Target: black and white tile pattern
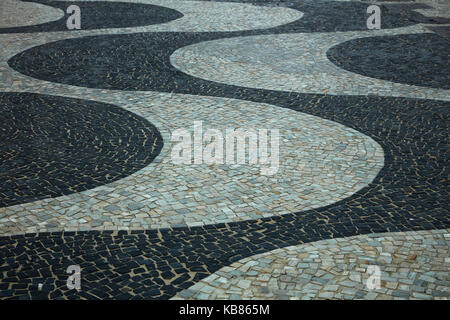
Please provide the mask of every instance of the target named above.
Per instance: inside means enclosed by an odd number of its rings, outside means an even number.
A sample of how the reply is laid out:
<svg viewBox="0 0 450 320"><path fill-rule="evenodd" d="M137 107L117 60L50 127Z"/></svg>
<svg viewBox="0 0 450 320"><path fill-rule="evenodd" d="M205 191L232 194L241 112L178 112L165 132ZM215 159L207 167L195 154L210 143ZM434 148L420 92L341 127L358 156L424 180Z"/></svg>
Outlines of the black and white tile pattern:
<svg viewBox="0 0 450 320"><path fill-rule="evenodd" d="M82 30L143 26L153 24L158 24L181 18L183 14L177 11L169 8L147 4L119 2L115 3L104 1L93 2L85 1L66 2L47 0L31 0L21 5L29 3L29 7L34 8L33 4L40 5L44 5L51 8L60 9L65 15L58 20L29 26L24 26L6 27L0 28L0 33L20 33L45 32L66 31L67 27L66 23L71 14L65 12L70 5L78 6L82 15ZM27 11L28 5L22 11Z"/></svg>
<svg viewBox="0 0 450 320"><path fill-rule="evenodd" d="M0 147L1 179L0 194L1 198L0 206L4 207L51 197L56 197L85 190L120 179L148 165L158 154L162 147L162 138L156 128L146 120L121 108L92 101L75 100L62 97L23 93L0 93L0 120L2 124L0 139L3 143Z"/></svg>
<svg viewBox="0 0 450 320"><path fill-rule="evenodd" d="M123 29L37 33L32 37L22 33L0 35L0 42L7 44L0 67L5 82L1 85L2 97L17 96L23 114L32 115L29 110L42 104L60 112L49 112L41 128L52 134L55 121L79 129L95 120L104 124L105 137L137 139L124 144L112 143L102 156L134 154L142 167L124 166L119 180L105 185L89 171L84 173L97 182L71 195L0 208L0 275L0 297L16 299L168 299L188 288L222 268L246 258L278 249L324 240L384 232L398 232L401 238L406 231L425 230L424 235L449 228L448 201L448 89L445 84L445 74L433 73L432 88L424 88L428 74L427 62L442 58L446 40L428 32L423 25L434 22L414 9L430 7L419 4L383 4L383 30L373 32L381 39L420 36L436 46L422 65L419 60L401 76L402 89L358 93L357 85L348 92L339 88L339 75L333 80L336 85L332 92L320 91L320 80L299 76L292 79L297 90L285 90L281 87L259 86L243 76L246 82L216 80L200 67L210 61L202 52L192 53L199 65L172 55L183 51L188 46L219 45L228 50L228 42L236 41L236 48L241 49L241 39L264 37L306 37L312 49L316 40L325 48L373 40L366 28L365 3L335 1L223 3L173 0L167 6L184 14L182 18L163 23L164 10L157 12L159 25L133 28L137 25L97 25L100 15L93 15L93 24L100 28L132 27ZM329 202L317 193L301 193L302 179L289 179L281 173L275 181L256 179L249 173L223 168L170 167L170 131L182 126L190 126L194 118L212 126L270 124L274 119L292 142L285 145L288 154L306 140L308 129L295 136L295 122L304 127L313 126L317 136L333 134L348 151L359 138L366 152L351 151L366 171L356 170L355 177L347 181L337 179L340 171L321 171L320 161L309 159L316 167L284 162L286 173L297 171L300 178L317 171L316 180L332 178L337 187L324 193L330 195ZM237 8L263 18L273 10L275 17L271 22L243 21L244 28L226 22L234 19L212 21L208 9L220 7L226 18ZM369 69L347 73L355 85L364 82L363 74L370 81L395 81L394 68ZM256 68L258 57L272 57L270 42L265 42L255 55L237 51L235 59L245 61L249 68ZM66 268L73 264L80 265L82 272L82 291L68 290ZM260 190L279 201L279 205L261 212L258 202ZM310 200L314 205L296 209L296 194ZM275 49L288 60L291 56L290 47L274 43ZM397 66L401 53L393 47L387 63ZM301 58L308 63L324 57L310 50ZM209 201L203 181L225 186L211 192ZM343 190L358 177L362 179L360 187L333 194L336 190ZM429 297L445 297L444 290L427 287ZM348 53L334 50L332 56L336 63L345 60ZM82 133L86 141L95 140L97 129ZM447 264L448 251L438 249L436 256ZM162 5L160 1L136 1L143 5ZM250 181L249 187L241 190L236 185L242 181ZM355 292L346 296L319 296L327 298L360 297ZM134 133L136 122L149 133ZM113 166L101 172L108 174L121 171ZM75 110L81 121L69 123ZM187 21L194 16L203 18L190 25ZM129 15L135 10L134 1L121 1L130 3ZM342 37L338 31L352 32L350 38ZM394 296L398 298L417 298L414 294ZM20 103L23 96L30 100L30 106ZM286 191L276 193L276 184L283 186ZM330 63L321 69L325 75L331 71L329 67ZM117 3L111 1L107 4L113 12ZM348 136L348 141L339 138L339 131ZM191 7L197 10L195 14L183 9ZM331 155L335 164L340 152ZM223 218L217 212L221 206L225 214ZM272 70L281 70L275 60ZM38 154L32 162L44 159ZM346 161L352 169L358 164ZM329 85L324 75L322 86ZM217 218L205 218L214 212ZM233 64L233 55L226 57ZM244 220L238 207L246 214Z"/></svg>

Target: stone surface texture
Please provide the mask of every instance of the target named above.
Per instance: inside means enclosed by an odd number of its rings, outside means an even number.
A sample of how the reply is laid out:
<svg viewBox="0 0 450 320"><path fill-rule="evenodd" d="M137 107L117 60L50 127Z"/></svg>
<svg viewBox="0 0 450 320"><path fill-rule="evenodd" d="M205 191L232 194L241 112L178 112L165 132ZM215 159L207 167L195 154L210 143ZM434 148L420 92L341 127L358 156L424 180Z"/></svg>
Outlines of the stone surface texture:
<svg viewBox="0 0 450 320"><path fill-rule="evenodd" d="M449 299L449 198L448 179L450 98L448 84L449 15L446 1L369 2L379 5L382 12L382 29L367 30L367 1L190 0L18 1L1 1L0 32L0 176L0 299L437 299ZM212 128L224 134L227 129L279 130L279 163L274 175L261 174L267 163L174 163L172 156L177 144L172 138L179 128L192 132L195 121L201 121L203 133ZM79 4L82 18L81 30L67 30L67 5ZM81 267L82 291L68 289L66 267L75 264ZM370 290L366 285L370 265L381 268L380 288Z"/></svg>
<svg viewBox="0 0 450 320"><path fill-rule="evenodd" d="M448 299L450 295L449 256L450 235L449 230L424 231L382 234L374 234L326 240L276 250L243 259L223 268L189 288L178 293L173 299L255 299L259 300L274 299L308 300L313 299L375 299L379 300L416 299ZM379 280L376 280L376 273L370 269L375 267L379 268Z"/></svg>

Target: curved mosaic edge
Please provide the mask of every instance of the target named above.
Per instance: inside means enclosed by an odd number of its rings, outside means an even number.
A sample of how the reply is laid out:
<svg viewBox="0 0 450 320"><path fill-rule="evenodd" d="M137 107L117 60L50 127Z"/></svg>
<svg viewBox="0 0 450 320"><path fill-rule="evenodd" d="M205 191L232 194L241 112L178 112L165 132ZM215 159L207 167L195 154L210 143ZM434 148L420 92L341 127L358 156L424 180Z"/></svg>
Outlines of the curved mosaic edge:
<svg viewBox="0 0 450 320"><path fill-rule="evenodd" d="M333 231L337 235L366 232L369 230L374 231L403 229L401 228L412 229L423 228L423 216L407 219L402 219L401 214L400 217L396 213L388 216L384 216L385 219L375 221L370 219L366 220L361 218L361 221L353 221L349 223L349 211L339 206L337 210L341 210L341 220L332 219L336 217L331 211L333 217L331 220L327 220L325 216L320 216L320 210L315 210L314 215L319 213L318 220L311 219L312 215L307 213L306 217L298 218L307 223L300 224L291 217L286 217L286 219L269 219L254 221L252 222L258 225L255 227L245 224L234 224L230 225L228 231L221 225L206 229L207 228L182 228L175 231L167 230L158 231L156 238L160 237L170 242L168 249L169 248L181 248L180 242L174 243L180 235L184 235L187 230L192 230L191 235L185 238L181 237L184 241L187 238L196 240L199 243L205 243L205 239L211 240L216 239L214 229L226 232L231 245L234 245L233 249L236 249L231 257L233 260L237 254L237 256L247 256L249 252L259 253L272 248L274 249L281 245L285 245L288 243L294 244L292 240L297 240L302 237L308 241L315 238L315 239L332 236ZM439 219L439 211L436 215L435 211L430 216L424 217L430 221L424 224L426 228L433 228L439 225L448 225L448 221L444 218ZM49 247L52 242L59 244L65 240L58 239L61 235L54 234L52 236L56 239L48 241ZM303 96L304 100L300 101L308 104L311 100L322 98L318 96ZM130 247L130 244L136 243L136 238L131 237L126 239L125 247ZM273 95L269 92L263 92L268 95L267 100L276 101L280 96ZM200 251L204 250L207 251L204 246L208 246L214 249L214 244L210 242L203 246L196 246ZM82 233L88 240L91 236L94 237L99 236L99 233L92 232L90 233ZM344 104L354 102L354 100L347 100L338 98L334 101ZM352 122L348 114L344 114L339 121L345 122L347 121ZM160 290L159 292L148 293L148 297L162 297ZM198 256L193 257L188 255L186 259L191 261L206 261L202 259L198 260ZM336 109L328 109L328 117L334 118L335 117L334 113L340 111L332 111ZM135 255L141 249L134 250L130 250L125 253L129 256ZM313 109L313 113L319 112L315 105L314 107L310 105L311 106L302 106L302 108ZM231 242L229 236L234 234L234 232L238 233L236 237L237 242ZM394 100L387 99L385 100L377 100L381 103L388 103L399 100ZM281 105L286 106L290 105L290 103L284 99L282 99ZM371 207L367 209L371 212L369 213L376 212L379 208L373 208ZM46 241L48 235L42 234L42 241ZM207 260L214 264L213 254ZM163 250L159 251L164 257L164 252L167 252L167 248L163 248ZM248 244L248 239L251 238L255 243ZM370 100L369 105L374 102L370 96L367 100ZM291 108L300 108L295 106L291 100ZM359 215L361 215L361 212L351 216L354 218ZM71 243L71 237L69 233L67 240ZM39 249L41 253L46 250L41 247ZM220 258L222 251L216 251ZM263 100L261 96L260 97L254 96L256 99ZM271 239L261 239L268 235ZM82 238L78 238L82 241L77 243L81 245L83 244ZM331 221L331 225L329 224L325 226L324 223ZM26 258L26 254L21 256L21 259ZM58 255L58 259L65 256L63 255ZM104 245L104 242L99 241L100 245ZM196 268L203 264L197 263ZM27 235L27 237L33 237L36 235ZM162 276L156 276L160 281ZM127 272L126 266L122 271ZM254 94L254 91L250 90L250 94ZM325 108L328 102L330 101L325 101ZM46 258L50 258L51 254L46 256ZM183 279L179 279L180 283L184 281ZM94 287L91 283L90 290ZM48 287L45 287L46 292L48 292ZM7 263L13 263L11 259ZM45 273L45 268L42 267L43 272ZM8 292L2 296L8 296ZM130 297L130 293L124 297ZM24 253L19 250L18 254ZM88 259L94 258L91 255ZM170 277L170 274L164 274L169 277ZM357 97L361 100L365 98ZM125 290L131 292L129 288ZM45 298L45 293L41 295ZM396 198L400 197L397 193ZM123 280L124 276L119 279ZM33 256L30 252L29 256ZM19 283L19 287L23 285ZM111 288L107 290L111 292ZM119 295L124 291L120 291ZM375 203L370 204L375 206ZM393 219L394 217L400 220ZM239 232L240 229L244 232ZM164 266L164 263L159 263ZM169 263L172 264L173 260ZM119 249L116 253L119 253ZM56 297L58 294L54 294ZM74 297L73 293L71 296ZM125 237L123 233L122 236ZM38 268L38 273L40 272ZM198 277L200 278L204 275Z"/></svg>
<svg viewBox="0 0 450 320"><path fill-rule="evenodd" d="M450 92L444 84L441 89L425 89L420 87L391 82L396 79L389 78L396 66L386 64L385 60L371 61L375 51L364 45L375 34L380 41L394 37L411 37L410 33L423 32L422 27L401 29L358 32L346 32L337 34L323 33L306 33L268 35L237 37L213 40L193 44L177 49L170 57L171 64L179 70L194 77L225 84L252 88L307 93L314 93L340 95L364 95L397 96L417 98L429 98L449 100ZM419 65L422 59L416 56L417 59L411 59L396 71L405 73L402 69L409 68L409 78L417 78L409 84L421 85L420 74L428 74L427 65L419 70L412 65ZM448 44L445 40L436 40L437 36L429 32L417 36L427 39L436 39L433 49L447 52ZM369 62L362 67L382 75L383 81L377 79L369 72L358 72L358 62L366 60ZM448 77L445 66L439 70L438 83L443 84ZM444 61L445 52L433 56L437 60ZM358 51L367 56L347 59L349 55L358 55ZM344 43L354 43L359 44L350 48ZM330 61L330 52L336 56ZM345 61L343 67L341 61Z"/></svg>
<svg viewBox="0 0 450 320"><path fill-rule="evenodd" d="M48 81L72 85L113 90L152 91L221 96L224 88L228 91L236 90L236 86L265 88L271 90L298 91L307 93L344 94L359 95L358 90L368 94L449 100L448 90L416 87L373 79L343 70L328 60L326 53L328 48L342 41L372 34L367 32L331 35L327 34L306 34L262 35L251 38L230 37L236 33L161 33L130 34L93 36L58 41L32 47L12 57L7 61L10 67L28 76ZM192 48L200 48L203 55L207 47L217 42L230 43L255 39L279 39L291 39L291 47L296 48L302 39L312 46L300 47L300 52L296 54L302 62L299 67L297 60L288 60L285 68L292 70L299 70L300 74L276 74L270 64L258 63L253 67L246 62L244 70L238 63L233 64L239 67L231 73L227 71L233 63L222 58L206 57L204 61L189 53ZM421 32L422 27L392 31L399 34ZM211 68L207 63L208 59L221 63L226 62L224 68ZM122 55L128 56L130 60L137 61L136 65L123 61ZM204 66L193 67L192 61L197 61ZM220 84L209 80L221 81L222 77L227 84ZM250 68L257 77L252 77L246 68ZM385 34L389 31L381 30L380 34ZM206 78L202 79L195 78L191 75ZM313 68L314 72L308 71L308 67ZM319 40L322 45L313 44ZM72 61L79 61L75 66ZM172 64L182 71L173 68ZM210 90L202 90L207 86ZM207 75L210 70L213 75ZM186 58L182 55L187 52ZM290 67L293 62L296 66ZM263 71L258 70L259 65Z"/></svg>
<svg viewBox="0 0 450 320"><path fill-rule="evenodd" d="M282 2L278 5L274 5L272 1L230 1L226 0L210 1L204 1L142 0L108 0L111 1L142 3L149 3L172 8L184 13L193 11L190 7L198 8L202 12L214 13L214 17L211 21L213 25L229 10L243 19L230 21L226 26L216 27L206 30L199 30L196 25L185 21L187 29L182 30L178 29L173 31L235 31L267 28L268 33L277 32L284 33L289 29L295 28L299 32L328 32L362 30L367 30L366 17L365 13L368 4L359 2L320 1L312 0L288 2ZM386 29L410 26L420 23L439 24L441 22L423 15L415 10L431 8L427 5L415 3L392 3L390 4L381 4L380 7L383 13L382 28ZM270 13L270 20L281 20L275 25L265 24L255 25L250 21L255 20L251 12ZM244 29L237 26L235 22L245 25ZM245 14L241 15L241 9L245 9ZM333 12L342 12L337 16ZM279 14L273 16L277 10ZM161 32L170 30L157 30ZM286 26L278 26L284 23Z"/></svg>
<svg viewBox="0 0 450 320"><path fill-rule="evenodd" d="M176 48L193 41L199 36L202 40L216 38L218 34L166 33L140 35L143 44L151 44L151 50L142 45L144 51L154 53L154 56L145 55L148 61L166 61L165 64L149 64L161 67L152 69L152 80L144 84L156 90L178 92L186 94L220 96L266 103L311 114L343 124L371 137L381 145L386 153L386 165L377 178L369 187L351 197L350 201L345 200L333 206L336 211L326 209L326 218L333 220L337 211L352 213L352 218L347 214L342 219L357 219L362 215L382 221L386 219L397 223L408 218L421 220L426 224L445 226L448 221L442 217L442 202L448 194L438 178L445 173L445 162L446 152L442 145L446 140L446 127L445 122L447 102L433 101L414 100L410 99L350 96L330 96L297 94L228 86L194 78L171 68L167 61L169 53ZM107 39L124 44L122 40L135 43L136 35L124 35L122 36L108 36ZM47 88L63 89L65 86L50 83ZM84 93L93 91L96 96L104 90L81 89ZM302 214L309 216L319 214L313 210ZM372 205L381 201L385 202L384 207ZM41 86L42 82L30 80L30 83ZM394 131L385 129L392 127L392 123L396 123ZM99 37L92 37L88 41L97 41ZM60 46L62 41L50 44ZM430 201L418 201L425 198ZM72 44L78 43L76 38ZM427 136L425 140L418 139ZM129 52L132 56L136 52ZM426 217L422 214L428 212Z"/></svg>
<svg viewBox="0 0 450 320"><path fill-rule="evenodd" d="M57 199L50 199L0 210L0 216L7 221L14 220L14 224L0 226L1 234L42 231L85 230L89 227L95 227L99 229L142 228L195 225L247 220L290 213L324 206L343 199L365 187L374 179L385 161L381 147L372 139L342 125L294 111L273 106L230 99L200 97L156 95L152 98L141 94L139 98L140 105L127 104L124 108L138 113L153 123L156 116L166 122L169 132L184 127L191 131L194 121L201 119L203 134L210 128L218 129L224 134L229 127L239 128L279 130L281 146L275 176L261 176L261 169L267 166L262 164L232 166L200 164L178 165L172 162L170 153L156 163L113 184ZM166 143L171 149L179 143ZM131 200L122 195L133 195ZM19 217L18 212L28 212ZM170 135L165 141L171 141Z"/></svg>
<svg viewBox="0 0 450 320"><path fill-rule="evenodd" d="M223 299L256 300L275 299L291 300L330 299L443 299L447 300L450 296L450 283L448 275L448 269L450 262L450 229L442 230L374 234L325 240L283 248L248 257L223 268L198 282L191 287L178 293L171 299ZM379 273L379 281L375 278Z"/></svg>
<svg viewBox="0 0 450 320"><path fill-rule="evenodd" d="M327 56L331 62L346 70L369 77L405 84L445 89L450 89L450 64L448 60L448 53L450 49L450 42L434 34L417 34L397 35L378 37L369 37L350 40L336 45L327 51Z"/></svg>
<svg viewBox="0 0 450 320"><path fill-rule="evenodd" d="M325 0L280 1L274 0L270 1L264 0L200 0L206 3L210 2L221 2L250 3L256 6L267 7L283 7L295 9L305 13L297 32L333 32L346 31L367 30L367 18L366 11L369 4L367 2L346 0L346 1L339 0L335 1ZM381 28L386 29L396 28L410 26L416 24L443 24L448 23L448 19L438 19L428 16L427 11L433 8L434 3L382 3L378 2L376 6L379 6L382 13ZM341 13L337 16L335 12Z"/></svg>
<svg viewBox="0 0 450 320"><path fill-rule="evenodd" d="M385 174L380 177L384 182L385 190L369 189L331 206L306 212L244 222L212 225L203 227L164 229L149 231L117 232L72 232L4 237L0 246L7 256L13 257L12 248L28 248L27 252L20 257L26 261L22 264L30 265L36 255L44 256L48 262L31 266L39 272L29 276L27 272L17 276L12 275L8 281L29 283L34 276L42 280L42 274L48 274L47 267L55 264L53 253L46 254L55 244L65 252L57 257L70 264L78 263L99 273L89 277L88 292L79 295L73 292L66 294L62 277L58 285L50 283L44 293L31 290L30 297L23 291L19 291L22 298L49 298L64 297L70 299L84 297L94 299L100 297L127 299L159 298L166 299L223 266L251 255L287 246L329 238L376 232L449 228L449 221L442 209L445 205L435 202L426 195L426 188L417 190L410 184L402 188L401 180ZM390 113L408 115L408 121L416 117L408 107L415 106L423 119L431 119L442 112L436 109L435 101L422 101L402 99L388 99ZM312 110L343 116L350 116L332 105L326 111L326 101ZM367 108L341 97L339 105L353 106L357 114ZM103 273L115 276L112 284L104 283L100 289L94 280L104 278ZM147 260L153 256L168 273L161 274L153 263ZM112 259L115 265L104 263L110 255L105 247L111 244L114 251ZM382 130L392 125L376 124L370 119L366 119L370 127L376 127ZM7 271L16 263L16 258L10 258L4 266ZM139 269L133 261L140 265L145 261L154 267ZM135 267L145 274L133 281ZM59 261L58 274L66 277L64 268ZM375 99L374 106L387 106L381 99ZM143 277L148 280L149 289L139 284ZM175 256L180 256L183 262L179 273L173 272L181 266ZM12 289L7 289L3 297L12 297ZM428 141L427 134L416 132L424 141ZM98 247L104 256L92 255ZM89 268L98 261L102 267L95 269ZM390 114L385 111L373 110L373 114ZM125 275L112 270L121 266ZM409 140L408 135L400 130L402 139ZM49 250L40 246L41 240L48 245ZM58 280L58 276L50 276L50 282ZM410 193L410 199L405 198L402 192ZM390 172L397 173L402 170L397 167ZM436 195L436 199L445 199L445 195ZM50 296L49 291L62 287ZM126 290L114 292L114 288L122 288ZM396 135L391 132L384 132L388 136ZM436 187L436 183L430 180L429 184ZM427 125L417 124L416 129ZM17 256L24 252L18 249ZM395 108L395 100L400 104ZM74 241L79 244L73 248ZM91 243L81 247L82 243ZM119 262L126 258L128 262ZM411 205L417 203L417 208ZM91 293L96 289L96 294Z"/></svg>
<svg viewBox="0 0 450 320"><path fill-rule="evenodd" d="M163 142L158 130L146 120L130 112L110 104L62 97L29 93L9 93L0 93L1 123L0 140L7 142L0 145L0 196L0 207L4 207L78 192L116 181L133 173L148 165L160 152ZM2 225L14 224L13 220L8 222L2 219Z"/></svg>
<svg viewBox="0 0 450 320"><path fill-rule="evenodd" d="M323 236L316 233L313 229L292 225L286 228L290 223L285 219L276 221L270 219L258 222L259 231L250 224L239 223L231 224L221 224L205 227L141 231L97 232L73 232L32 234L8 237L0 237L0 271L7 272L0 285L0 299L167 299L186 289L224 267L245 258L283 247L296 246L302 243L322 240ZM69 265L79 265L81 269L81 291L69 290L66 285L67 276L66 269ZM412 284L420 287L434 275L424 274L425 278L418 276L417 282ZM328 236L347 237L353 232L339 228L336 234ZM399 296L404 295L404 290L399 286ZM313 281L320 283L322 274ZM385 263L390 257L382 254L384 259ZM373 232L383 231L375 226ZM424 230L419 224L414 229ZM383 279L389 283L396 280ZM384 234L389 242L389 234ZM39 291L39 284L43 285ZM385 286L394 286L386 283ZM333 288L327 288L328 292Z"/></svg>
<svg viewBox="0 0 450 320"><path fill-rule="evenodd" d="M40 4L20 1L16 0L2 0L0 15L0 34L3 27L4 28L22 27L41 23L52 22L60 19L64 16L64 12L58 9Z"/></svg>
<svg viewBox="0 0 450 320"><path fill-rule="evenodd" d="M72 14L66 13L66 9L72 4L78 5L82 14L81 25L82 30L133 27L164 23L181 18L183 14L175 10L161 6L146 4L141 4L130 2L120 2L98 1L93 2L85 1L66 2L47 0L27 0L30 2L44 5L63 10L64 16L56 21L48 22L31 26L27 26L6 28L0 28L0 34L7 33L27 33L65 31L69 31L66 24L68 19Z"/></svg>
<svg viewBox="0 0 450 320"><path fill-rule="evenodd" d="M110 6L114 6L118 2L124 5L152 6L174 11L179 13L183 16L165 23L132 27L84 30L84 24L80 30L67 30L64 19L53 25L45 26L45 28L60 28L60 31L52 33L52 36L61 35L61 38L77 37L95 34L105 34L172 31L201 32L238 31L271 28L277 27L280 25L290 23L301 18L303 13L293 9L285 8L274 8L256 7L249 4L205 2L197 1L173 0L102 0ZM95 6L98 0L85 0L86 5ZM60 6L68 5L71 2L59 1ZM32 28L38 30L39 26L35 26ZM9 36L14 37L14 34L9 33ZM129 10L130 16L134 11ZM97 12L90 12L93 15ZM75 5L79 1L74 1ZM32 0L35 1L44 1L42 0Z"/></svg>
<svg viewBox="0 0 450 320"><path fill-rule="evenodd" d="M285 214L325 206L343 199L368 186L383 166L384 156L382 149L377 143L368 137L339 124L295 111L274 106L231 99L164 95L160 94L147 95L138 93L139 105L128 102L123 108L138 113L153 124L156 117L165 123L169 132L185 127L191 133L195 121L201 119L203 135L209 127L220 131L225 136L227 128L239 128L279 130L280 134L279 160L275 163L234 165L182 164L173 163L170 150L179 143L168 143L168 153L153 164L112 184L72 195L0 209L0 216L5 224L0 225L1 234L43 231L86 230L90 227L102 230L128 228L147 228L178 226L192 226L254 219ZM273 167L278 171L272 176L263 176L260 169ZM171 141L170 135L164 141Z"/></svg>

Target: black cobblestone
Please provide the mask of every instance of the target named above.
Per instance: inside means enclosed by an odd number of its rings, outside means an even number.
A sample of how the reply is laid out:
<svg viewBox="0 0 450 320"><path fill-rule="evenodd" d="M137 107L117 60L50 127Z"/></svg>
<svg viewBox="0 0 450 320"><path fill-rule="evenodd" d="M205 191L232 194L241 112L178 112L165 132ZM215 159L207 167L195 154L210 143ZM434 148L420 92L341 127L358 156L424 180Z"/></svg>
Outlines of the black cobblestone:
<svg viewBox="0 0 450 320"><path fill-rule="evenodd" d="M64 12L64 16L56 21L53 21L37 25L5 28L0 28L0 33L20 33L43 32L68 31L67 25L67 21L71 14L66 13L66 9L71 5L76 5L80 8L81 16L82 30L129 27L134 27L164 23L180 18L184 15L177 11L169 8L146 4L116 2L116 3L101 1L95 2L77 1L73 2L67 1L35 0L29 0L25 2L32 2L50 6L56 8L60 9Z"/></svg>
<svg viewBox="0 0 450 320"><path fill-rule="evenodd" d="M123 178L148 165L159 153L163 145L162 138L157 129L143 118L116 106L90 101L53 96L28 93L0 93L0 141L5 142L0 145L0 207L4 207L51 197L55 197L85 190ZM23 252L24 248L16 248L18 255Z"/></svg>
<svg viewBox="0 0 450 320"><path fill-rule="evenodd" d="M280 216L236 223L223 223L212 226L172 228L139 232L63 232L32 234L0 238L0 267L5 277L0 280L0 297L11 297L23 299L80 299L114 298L119 299L166 299L226 265L245 257L283 247L330 238L345 237L358 234L450 228L448 178L448 131L449 102L430 100L368 96L331 96L253 89L220 84L188 76L171 66L169 57L176 49L198 42L236 36L279 33L366 30L365 10L368 5L361 3L304 1L300 3L282 2L278 4L297 8L306 13L302 19L280 27L256 31L209 33L152 33L88 37L55 42L30 49L15 56L9 62L10 66L27 75L45 80L88 87L127 90L147 90L232 98L266 103L314 115L346 125L374 139L382 146L385 153L385 166L371 184L350 197L328 206L312 210ZM412 11L410 5L387 5L382 7L384 27L399 27L427 21L425 17ZM79 264L82 269L82 291L68 290L65 284L67 277L65 270L70 264ZM45 280L47 291L38 292L36 284ZM416 68L410 72L408 77L414 77L421 70ZM140 72L134 74L129 71L137 67ZM257 5L268 5L260 0Z"/></svg>

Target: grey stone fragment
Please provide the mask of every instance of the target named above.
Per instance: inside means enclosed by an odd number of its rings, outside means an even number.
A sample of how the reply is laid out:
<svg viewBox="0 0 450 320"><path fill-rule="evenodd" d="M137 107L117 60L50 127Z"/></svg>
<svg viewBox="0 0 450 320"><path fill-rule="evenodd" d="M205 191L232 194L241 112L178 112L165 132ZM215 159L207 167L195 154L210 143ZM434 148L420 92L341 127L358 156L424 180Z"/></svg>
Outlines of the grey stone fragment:
<svg viewBox="0 0 450 320"><path fill-rule="evenodd" d="M129 205L127 206L129 210L133 211L138 210L144 207L144 205L140 203L129 203L131 204L127 204Z"/></svg>

